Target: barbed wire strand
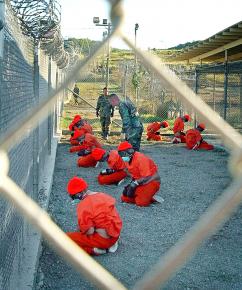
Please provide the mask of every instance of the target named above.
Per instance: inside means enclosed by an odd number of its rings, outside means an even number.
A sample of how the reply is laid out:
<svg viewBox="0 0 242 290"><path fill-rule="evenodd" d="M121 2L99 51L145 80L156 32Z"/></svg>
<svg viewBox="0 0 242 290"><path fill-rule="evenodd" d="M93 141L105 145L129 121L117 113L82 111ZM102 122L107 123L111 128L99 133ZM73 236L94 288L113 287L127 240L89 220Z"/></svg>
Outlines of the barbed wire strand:
<svg viewBox="0 0 242 290"><path fill-rule="evenodd" d="M71 84L78 74L79 74L80 70L85 69L95 56L99 54L99 53L112 37L112 36L117 33L116 26L114 31L99 45L94 49L93 54L88 56L84 60L78 62L68 75L67 75L65 80L54 92L50 94L50 97L43 101L38 105L32 108L31 113L21 120L19 121L17 129L14 125L8 129L8 132L0 137L0 149L8 151L13 145L22 140L31 129L35 128L38 122L48 116L48 112L53 108L57 100L60 93L70 84Z"/></svg>
<svg viewBox="0 0 242 290"><path fill-rule="evenodd" d="M25 192L19 187L6 175L8 170L2 170L8 167L7 163L9 162L6 153L11 147L24 138L28 132L36 126L38 122L48 115L49 109L53 107L58 98L59 95L77 75L81 69L85 68L89 63L93 59L112 37L118 31L116 26L108 38L93 50L93 54L77 64L68 75L63 83L51 94L47 100L41 103L32 110L32 112L18 123L18 128L14 127L9 128L8 132L3 136L1 136L0 145L1 152L0 157L1 170L0 175L0 188L2 193L23 215L41 231L49 242L58 250L60 254L74 266L79 272L83 273L86 277L100 288L103 289L127 289L101 266L90 257L79 247L62 232L54 222L52 222L47 213L39 207L37 203L27 196ZM120 25L121 21L116 21L116 25Z"/></svg>
<svg viewBox="0 0 242 290"><path fill-rule="evenodd" d="M200 220L196 225L196 228L192 228L186 236L165 255L165 258L161 258L161 262L157 267L155 273L150 272L146 274L142 280L136 284L135 289L155 289L150 285L158 286L158 284L164 283L176 269L180 265L185 262L185 258L191 255L191 253L208 235L213 230L233 211L242 199L242 179L238 177L223 194L210 208L208 212L204 214ZM207 121L216 131L220 133L224 142L233 152L237 152L237 156L241 158L242 137L207 105L197 97L195 93L174 76L167 68L160 65L160 60L137 49L134 45L125 35L120 34L125 43L135 51L144 64L153 70L160 78L164 84L176 92L181 99L198 113L200 117ZM57 99L59 93L74 79L76 74L90 62L113 36L114 34L118 34L118 30L120 22L120 7L121 1L110 1L112 7L111 14L116 24L115 30L102 43L94 52L94 53L82 62L79 62L68 76L63 84L52 94L48 100L36 107L30 115L20 122L18 129L13 128L0 140L0 148L7 150L10 146L23 138L29 128L33 128L40 119L47 115L48 108L52 107ZM76 255L77 252L82 252L79 248L75 249L73 253L69 253L67 249L62 249L61 245L53 237L53 232L49 233L46 227L46 219L49 220L48 215L39 208L9 177L5 176L3 171L0 176L0 187L5 194L5 197L15 204L18 209L31 220L35 221L37 211L41 214L36 227L46 234L47 239L61 247L61 251L66 251L64 257L79 267L83 267L83 261L76 261L72 254ZM60 240L65 240L65 242L72 244L64 234ZM86 269L87 275L91 275L90 269ZM5 162L0 155L0 163ZM24 206L25 202L30 205L28 208ZM230 167L237 167L238 165L234 163ZM30 207L37 209L36 211L31 211ZM118 288L106 288L109 289L120 289ZM17 194L20 193L21 199ZM45 223L42 223L44 219Z"/></svg>

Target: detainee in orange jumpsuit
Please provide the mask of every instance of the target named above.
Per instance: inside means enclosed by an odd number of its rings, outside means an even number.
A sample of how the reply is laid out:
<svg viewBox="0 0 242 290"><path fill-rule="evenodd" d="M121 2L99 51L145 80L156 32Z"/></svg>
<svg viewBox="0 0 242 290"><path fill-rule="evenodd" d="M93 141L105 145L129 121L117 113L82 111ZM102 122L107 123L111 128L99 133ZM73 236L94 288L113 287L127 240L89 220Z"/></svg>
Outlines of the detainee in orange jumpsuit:
<svg viewBox="0 0 242 290"><path fill-rule="evenodd" d="M194 129L191 129L187 131L186 136L186 144L188 149L193 150L202 150L200 149L207 150L213 150L214 148L214 146L210 144L209 144L205 141L203 139L201 135L201 132L205 130L205 124L201 123Z"/></svg>
<svg viewBox="0 0 242 290"><path fill-rule="evenodd" d="M81 129L76 129L78 130L75 130L70 139L70 144L73 146L78 146L80 142L79 143L79 138L81 138L85 133L85 131ZM72 152L72 150L74 149L71 149L72 147L70 148L70 152ZM77 152L75 151L73 151L73 152Z"/></svg>
<svg viewBox="0 0 242 290"><path fill-rule="evenodd" d="M77 137L78 143L80 145L74 146L73 146L69 149L70 153L77 152L78 152L83 149L88 149L90 150L97 147L98 148L102 148L102 146L98 140L95 136L89 133L84 133L80 131L82 130L78 130L73 134Z"/></svg>
<svg viewBox="0 0 242 290"><path fill-rule="evenodd" d="M162 139L160 132L157 132L162 128L167 128L169 125L167 121L162 121L164 122L154 122L148 125L147 128L147 139L148 141L152 140L157 141L161 141Z"/></svg>
<svg viewBox="0 0 242 290"><path fill-rule="evenodd" d="M132 178L131 183L125 187L121 197L121 201L129 203L134 203L139 206L147 206L154 202L155 202L154 196L158 191L160 187L160 177L158 173L158 169L155 163L150 158L143 154L134 150L131 144L126 141L120 143L118 147L118 152L121 157L125 163L126 167Z"/></svg>
<svg viewBox="0 0 242 290"><path fill-rule="evenodd" d="M70 141L71 145L78 145L78 141L77 139L78 135L75 135L76 130L77 131L80 131L81 135L83 133L88 133L92 134L92 127L87 121L82 119L80 115L76 115L73 120L71 124L69 125L69 129L70 131L74 131L71 135Z"/></svg>
<svg viewBox="0 0 242 290"><path fill-rule="evenodd" d="M102 146L94 135L87 133L84 135L83 135L78 139L80 143L80 145L71 147L70 150L70 152L78 152L78 156L80 156L77 161L77 165L80 167L95 167L97 163L97 161L93 158L91 153L94 148L102 148Z"/></svg>
<svg viewBox="0 0 242 290"><path fill-rule="evenodd" d="M174 137L172 141L173 144L182 143L186 143L186 139L184 131L184 122L187 122L191 119L190 116L186 114L185 116L179 117L175 120L173 129L174 135Z"/></svg>
<svg viewBox="0 0 242 290"><path fill-rule="evenodd" d="M118 247L118 241L122 227L122 221L118 212L115 206L117 200L105 193L88 190L88 185L84 179L75 176L68 182L67 191L72 199L79 199L80 201L77 206L77 215L79 230L78 232L68 232L67 235L84 250L91 255L98 255L108 253L112 253L116 251Z"/></svg>
<svg viewBox="0 0 242 290"><path fill-rule="evenodd" d="M69 130L72 131L76 130L74 128L75 124L76 124L82 119L81 115L75 115L72 121L69 126Z"/></svg>
<svg viewBox="0 0 242 290"><path fill-rule="evenodd" d="M97 178L100 185L109 185L114 184L118 185L119 182L123 180L127 177L127 173L125 170L126 167L124 162L120 156L119 155L117 150L112 150L109 152L107 152L103 149L99 148L96 148L92 150L92 155L95 160L99 162L103 162L107 161L109 168L105 169L101 171Z"/></svg>

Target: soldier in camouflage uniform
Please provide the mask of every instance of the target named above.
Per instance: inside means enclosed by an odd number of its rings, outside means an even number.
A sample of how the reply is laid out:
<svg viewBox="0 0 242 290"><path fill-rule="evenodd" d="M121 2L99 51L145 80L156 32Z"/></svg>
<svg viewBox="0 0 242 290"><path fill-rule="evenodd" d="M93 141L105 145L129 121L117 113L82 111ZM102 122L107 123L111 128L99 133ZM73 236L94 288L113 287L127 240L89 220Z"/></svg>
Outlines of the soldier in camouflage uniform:
<svg viewBox="0 0 242 290"><path fill-rule="evenodd" d="M111 122L111 117L113 117L114 111L114 110L109 101L108 91L107 87L103 88L103 94L99 96L97 103L96 110L96 115L97 117L100 116L100 121L101 125L102 133L103 138L106 139L108 138L109 131L109 127Z"/></svg>
<svg viewBox="0 0 242 290"><path fill-rule="evenodd" d="M78 99L80 91L78 86L77 85L76 83L73 90L73 95L75 104L78 105L79 103L78 104Z"/></svg>
<svg viewBox="0 0 242 290"><path fill-rule="evenodd" d="M125 101L121 101L117 95L115 94L111 94L109 98L110 102L111 103L113 107L118 106L119 108L119 112L122 119L122 131L125 135L125 139L132 145L135 151L139 151L143 129L143 125L140 120L137 110L133 103L129 100Z"/></svg>

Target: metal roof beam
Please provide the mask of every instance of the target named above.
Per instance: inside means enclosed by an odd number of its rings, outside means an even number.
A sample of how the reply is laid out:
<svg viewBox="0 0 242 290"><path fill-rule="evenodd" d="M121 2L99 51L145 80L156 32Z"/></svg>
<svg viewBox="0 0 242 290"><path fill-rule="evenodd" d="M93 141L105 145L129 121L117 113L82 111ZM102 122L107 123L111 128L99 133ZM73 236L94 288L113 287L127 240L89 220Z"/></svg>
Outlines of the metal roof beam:
<svg viewBox="0 0 242 290"><path fill-rule="evenodd" d="M242 29L238 28L230 28L229 31L234 32L238 32L242 33Z"/></svg>
<svg viewBox="0 0 242 290"><path fill-rule="evenodd" d="M242 34L239 32L231 32L227 31L222 33L224 35L228 35L241 36Z"/></svg>
<svg viewBox="0 0 242 290"><path fill-rule="evenodd" d="M189 58L189 61L198 61L209 57L210 56L214 55L229 49L237 46L242 44L242 38L241 38L237 40L222 46L215 49L211 51L205 53L201 55L199 55L195 57Z"/></svg>
<svg viewBox="0 0 242 290"><path fill-rule="evenodd" d="M215 38L218 39L236 39L239 38L235 35L215 35Z"/></svg>

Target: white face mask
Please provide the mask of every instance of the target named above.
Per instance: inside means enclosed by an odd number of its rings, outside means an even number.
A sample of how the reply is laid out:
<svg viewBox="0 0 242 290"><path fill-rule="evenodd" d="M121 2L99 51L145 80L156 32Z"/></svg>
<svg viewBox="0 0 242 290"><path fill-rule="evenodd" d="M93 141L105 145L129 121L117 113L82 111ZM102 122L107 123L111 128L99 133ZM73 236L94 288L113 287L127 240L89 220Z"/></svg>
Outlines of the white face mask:
<svg viewBox="0 0 242 290"><path fill-rule="evenodd" d="M130 157L128 156L124 156L126 157L122 157L122 160L125 162L129 162L130 161Z"/></svg>
<svg viewBox="0 0 242 290"><path fill-rule="evenodd" d="M71 205L73 206L77 205L80 201L79 199L75 199L71 201Z"/></svg>

